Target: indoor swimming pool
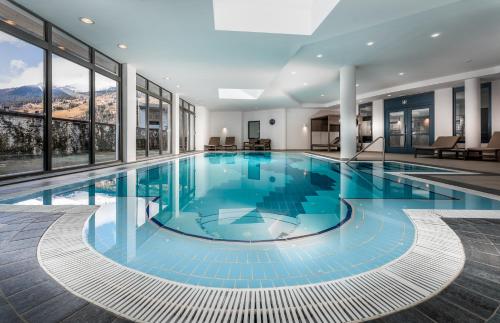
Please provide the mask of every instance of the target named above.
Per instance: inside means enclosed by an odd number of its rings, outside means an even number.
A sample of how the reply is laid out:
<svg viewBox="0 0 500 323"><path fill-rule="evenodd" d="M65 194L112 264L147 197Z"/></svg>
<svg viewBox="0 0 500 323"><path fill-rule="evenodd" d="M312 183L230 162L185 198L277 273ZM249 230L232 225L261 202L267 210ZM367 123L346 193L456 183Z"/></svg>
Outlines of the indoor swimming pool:
<svg viewBox="0 0 500 323"><path fill-rule="evenodd" d="M335 280L367 272L390 263L405 254L414 243L416 234L414 225L403 209L472 209L477 210L500 209L500 201L426 183L400 174L429 173L455 173L451 170L394 162L355 162L347 164L308 154L291 152L240 152L236 153L204 153L112 174L103 177L50 189L0 202L10 204L41 205L99 205L99 210L87 220L82 233L85 241L95 251L117 263L144 273L179 283L198 286L230 288L262 288L306 285Z"/></svg>

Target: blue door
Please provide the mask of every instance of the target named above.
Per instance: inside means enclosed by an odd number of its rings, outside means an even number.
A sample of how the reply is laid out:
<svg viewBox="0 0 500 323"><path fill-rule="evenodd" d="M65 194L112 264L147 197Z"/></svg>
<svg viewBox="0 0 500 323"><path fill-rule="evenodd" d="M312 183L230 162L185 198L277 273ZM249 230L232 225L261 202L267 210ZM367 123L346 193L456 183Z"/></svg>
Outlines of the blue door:
<svg viewBox="0 0 500 323"><path fill-rule="evenodd" d="M414 153L414 146L427 146L433 143L434 139L434 122L433 118L434 110L434 97L433 92L417 95L404 98L399 98L385 101L385 127L386 151L394 153Z"/></svg>

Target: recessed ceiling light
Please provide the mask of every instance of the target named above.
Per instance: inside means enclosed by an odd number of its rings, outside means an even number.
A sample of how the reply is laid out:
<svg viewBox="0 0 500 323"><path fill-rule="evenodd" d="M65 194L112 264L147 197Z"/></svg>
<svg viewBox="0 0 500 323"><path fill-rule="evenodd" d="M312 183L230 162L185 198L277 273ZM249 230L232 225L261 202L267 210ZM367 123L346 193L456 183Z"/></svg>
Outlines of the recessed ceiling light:
<svg viewBox="0 0 500 323"><path fill-rule="evenodd" d="M399 75L399 76L403 76L406 74L404 72L400 72Z"/></svg>
<svg viewBox="0 0 500 323"><path fill-rule="evenodd" d="M361 85L357 83L356 86L357 87L359 87Z"/></svg>
<svg viewBox="0 0 500 323"><path fill-rule="evenodd" d="M168 80L169 80L171 79L167 76L166 76L164 77L163 78L163 79Z"/></svg>
<svg viewBox="0 0 500 323"><path fill-rule="evenodd" d="M12 26L16 25L15 21L9 19L5 19L7 20L4 20L4 22Z"/></svg>
<svg viewBox="0 0 500 323"><path fill-rule="evenodd" d="M370 41L365 44L368 46L373 46L375 43L376 42Z"/></svg>
<svg viewBox="0 0 500 323"><path fill-rule="evenodd" d="M129 47L125 44L118 44L117 47L119 47L121 49L126 49Z"/></svg>
<svg viewBox="0 0 500 323"><path fill-rule="evenodd" d="M296 75L297 72L296 71L292 71L291 74L292 75Z"/></svg>
<svg viewBox="0 0 500 323"><path fill-rule="evenodd" d="M181 86L180 85L176 85L176 88L180 88Z"/></svg>
<svg viewBox="0 0 500 323"><path fill-rule="evenodd" d="M303 85L306 86L309 84L306 82L304 82Z"/></svg>
<svg viewBox="0 0 500 323"><path fill-rule="evenodd" d="M326 95L322 94L321 93L321 97L324 97Z"/></svg>
<svg viewBox="0 0 500 323"><path fill-rule="evenodd" d="M389 94L388 93L387 97L391 97L393 95Z"/></svg>
<svg viewBox="0 0 500 323"><path fill-rule="evenodd" d="M317 54L316 57L318 58L322 58L323 56L323 54Z"/></svg>
<svg viewBox="0 0 500 323"><path fill-rule="evenodd" d="M431 38L436 38L440 36L442 34L440 33L433 33L432 35L431 33Z"/></svg>
<svg viewBox="0 0 500 323"><path fill-rule="evenodd" d="M85 24L93 24L95 23L91 18L85 17L80 17L80 21Z"/></svg>

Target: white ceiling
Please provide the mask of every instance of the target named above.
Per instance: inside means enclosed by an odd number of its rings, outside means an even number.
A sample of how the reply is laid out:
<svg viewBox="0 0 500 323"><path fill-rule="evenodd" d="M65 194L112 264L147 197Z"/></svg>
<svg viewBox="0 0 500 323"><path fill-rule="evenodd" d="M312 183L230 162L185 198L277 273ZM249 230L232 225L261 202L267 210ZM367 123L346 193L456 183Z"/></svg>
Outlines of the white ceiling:
<svg viewBox="0 0 500 323"><path fill-rule="evenodd" d="M339 92L338 68L346 64L358 65L358 95L408 83L500 65L500 0L342 0L311 35L297 35L215 30L212 0L17 0L23 5L117 60L135 65L140 73L169 89L180 91L182 96L196 104L213 109L246 109L324 105L338 100ZM218 88L239 89L265 89L258 100L223 100L218 97ZM79 17L90 17L97 22L93 25L85 25L79 22ZM117 43L127 43L128 50L117 49ZM434 39L429 35L440 31L441 36ZM372 47L365 46L368 41L376 42Z"/></svg>

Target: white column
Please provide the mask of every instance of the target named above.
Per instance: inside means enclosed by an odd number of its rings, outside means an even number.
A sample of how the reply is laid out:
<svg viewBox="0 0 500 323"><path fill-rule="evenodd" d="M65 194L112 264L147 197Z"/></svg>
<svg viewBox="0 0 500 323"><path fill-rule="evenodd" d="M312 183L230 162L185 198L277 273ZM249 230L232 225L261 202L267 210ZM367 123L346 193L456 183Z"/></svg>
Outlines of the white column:
<svg viewBox="0 0 500 323"><path fill-rule="evenodd" d="M348 159L354 156L357 150L356 139L357 134L356 117L356 87L355 66L345 66L340 69L340 127L341 159Z"/></svg>
<svg viewBox="0 0 500 323"><path fill-rule="evenodd" d="M172 125L171 129L172 133L172 153L175 154L179 154L179 141L180 119L180 97L179 93L174 93L173 95L172 110Z"/></svg>
<svg viewBox="0 0 500 323"><path fill-rule="evenodd" d="M126 163L132 162L136 160L136 82L136 69L133 65L127 64L123 64L122 70L123 80L122 109L123 117L122 134L122 141L123 161Z"/></svg>
<svg viewBox="0 0 500 323"><path fill-rule="evenodd" d="M481 97L480 80L479 78L474 78L465 80L465 144L466 148L479 147L481 143L481 122L480 99Z"/></svg>

